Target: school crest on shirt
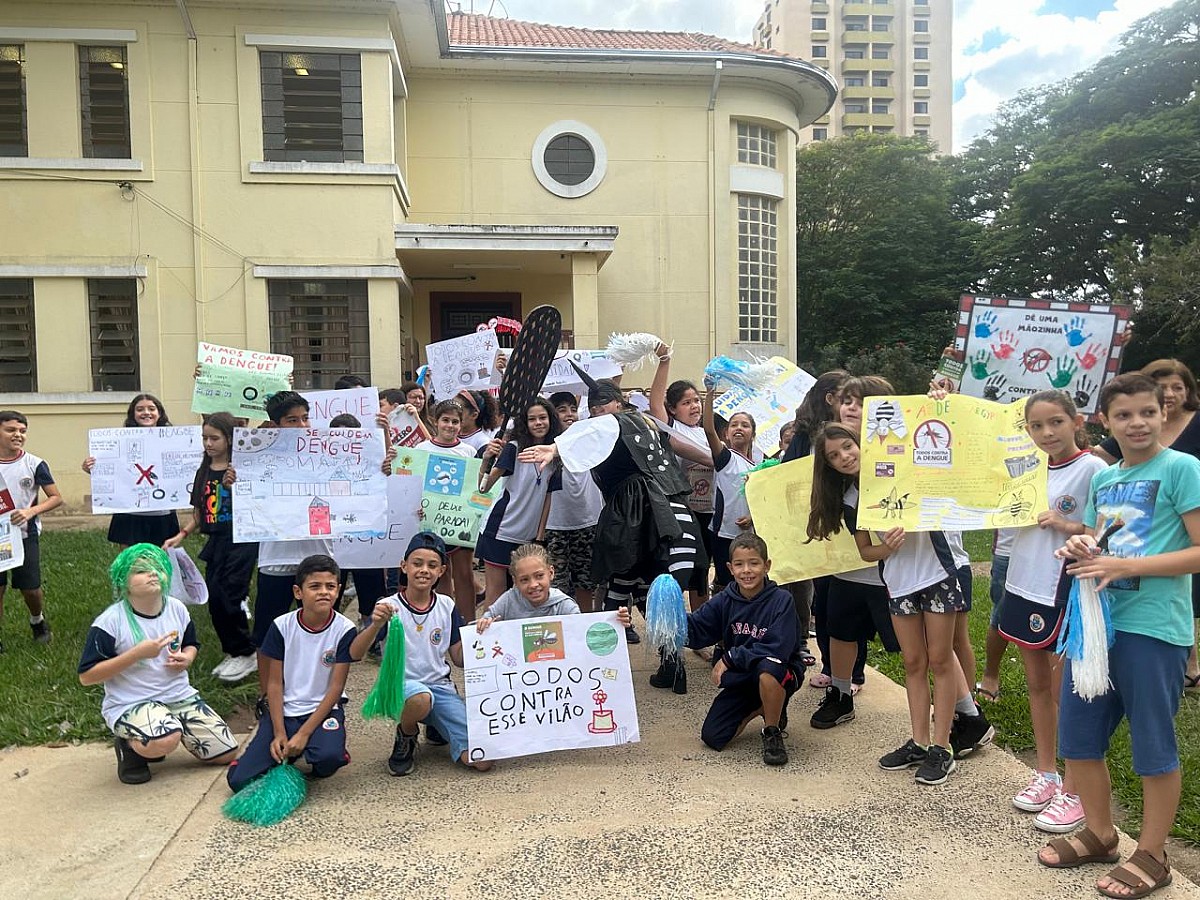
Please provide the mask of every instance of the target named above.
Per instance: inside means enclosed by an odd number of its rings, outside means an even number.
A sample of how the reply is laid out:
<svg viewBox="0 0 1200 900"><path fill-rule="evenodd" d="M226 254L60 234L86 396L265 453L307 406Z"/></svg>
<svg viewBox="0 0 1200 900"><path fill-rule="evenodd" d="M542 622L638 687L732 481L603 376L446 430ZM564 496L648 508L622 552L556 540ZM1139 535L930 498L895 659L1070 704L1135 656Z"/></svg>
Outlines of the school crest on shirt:
<svg viewBox="0 0 1200 900"><path fill-rule="evenodd" d="M435 627L430 634L430 643L434 646L440 646L443 638L443 629L440 627Z"/></svg>
<svg viewBox="0 0 1200 900"><path fill-rule="evenodd" d="M1065 516L1074 513L1078 507L1078 502L1074 496L1068 494L1064 494L1055 499L1053 503L1054 509L1060 514Z"/></svg>
<svg viewBox="0 0 1200 900"><path fill-rule="evenodd" d="M321 659L322 665L328 668L332 668L336 661L336 648L327 648L322 652Z"/></svg>

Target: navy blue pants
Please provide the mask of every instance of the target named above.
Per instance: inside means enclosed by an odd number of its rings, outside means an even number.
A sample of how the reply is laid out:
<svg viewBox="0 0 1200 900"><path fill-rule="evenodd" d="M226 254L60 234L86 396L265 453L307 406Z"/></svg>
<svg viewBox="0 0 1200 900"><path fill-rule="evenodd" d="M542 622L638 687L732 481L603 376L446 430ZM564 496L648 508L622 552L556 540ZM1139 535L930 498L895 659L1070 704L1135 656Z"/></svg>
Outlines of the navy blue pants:
<svg viewBox="0 0 1200 900"><path fill-rule="evenodd" d="M722 750L736 735L743 722L763 706L759 686L760 673L767 673L781 681L786 691L784 709L799 685L803 675L776 663L761 659L755 669L747 672L726 671L722 678L721 688L714 699L702 726L701 739L706 745L716 750Z"/></svg>
<svg viewBox="0 0 1200 900"><path fill-rule="evenodd" d="M302 757L312 768L312 774L318 777L328 777L350 761L347 753L343 710L337 706L311 735ZM274 734L270 720L264 717L242 756L231 764L227 771L227 781L232 791L237 792L258 776L277 765L269 750ZM307 716L284 718L285 732L290 739L307 720Z"/></svg>

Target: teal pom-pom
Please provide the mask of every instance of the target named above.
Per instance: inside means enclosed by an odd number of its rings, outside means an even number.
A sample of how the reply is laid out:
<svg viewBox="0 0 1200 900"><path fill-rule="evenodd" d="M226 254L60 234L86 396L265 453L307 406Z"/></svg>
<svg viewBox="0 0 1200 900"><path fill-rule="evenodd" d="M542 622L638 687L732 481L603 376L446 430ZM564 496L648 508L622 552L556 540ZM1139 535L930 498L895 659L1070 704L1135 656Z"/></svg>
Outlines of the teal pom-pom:
<svg viewBox="0 0 1200 900"><path fill-rule="evenodd" d="M399 721L405 700L404 687L406 660L404 625L398 615L393 615L388 627L388 632L380 668L375 684L364 700L362 714L365 719L386 718Z"/></svg>
<svg viewBox="0 0 1200 900"><path fill-rule="evenodd" d="M758 360L751 362L733 359L726 356L716 356L706 366L704 372L704 380L706 384L714 384L723 381L736 388L741 388L752 393L762 389L775 377L779 370L778 366L771 362Z"/></svg>
<svg viewBox="0 0 1200 900"><path fill-rule="evenodd" d="M658 576L651 585L647 597L647 610L646 617L648 642L656 649L670 653L679 652L686 642L688 632L687 611L682 591L673 577L665 574Z"/></svg>
<svg viewBox="0 0 1200 900"><path fill-rule="evenodd" d="M223 812L228 818L258 827L276 825L293 812L305 799L307 788L305 777L292 764L285 763L277 765L251 782L228 799L223 806Z"/></svg>

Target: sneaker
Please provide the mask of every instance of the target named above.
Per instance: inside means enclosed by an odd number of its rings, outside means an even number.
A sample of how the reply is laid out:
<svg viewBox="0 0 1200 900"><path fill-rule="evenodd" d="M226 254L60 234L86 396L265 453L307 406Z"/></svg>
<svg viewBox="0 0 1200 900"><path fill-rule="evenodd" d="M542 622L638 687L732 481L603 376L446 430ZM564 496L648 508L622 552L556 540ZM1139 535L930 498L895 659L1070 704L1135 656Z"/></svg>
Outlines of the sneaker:
<svg viewBox="0 0 1200 900"><path fill-rule="evenodd" d="M427 724L425 727L425 739L430 745L443 746L448 745L449 742L436 727Z"/></svg>
<svg viewBox="0 0 1200 900"><path fill-rule="evenodd" d="M398 724L392 752L387 762L388 769L393 776L406 776L414 769L414 757L417 746L417 735L405 735Z"/></svg>
<svg viewBox="0 0 1200 900"><path fill-rule="evenodd" d="M44 618L39 622L30 624L33 640L37 643L45 645L50 643L52 639L52 634L48 621Z"/></svg>
<svg viewBox="0 0 1200 900"><path fill-rule="evenodd" d="M783 740L783 734L780 728L773 726L767 726L762 729L763 755L763 760L765 764L773 766L785 765L788 761L788 755Z"/></svg>
<svg viewBox="0 0 1200 900"><path fill-rule="evenodd" d="M880 768L891 771L898 771L921 765L925 760L928 754L928 750L921 748L914 740L910 739L904 745L880 758L878 763Z"/></svg>
<svg viewBox="0 0 1200 900"><path fill-rule="evenodd" d="M926 785L939 785L945 782L957 766L953 755L950 750L935 744L931 746L927 752L925 759L920 765L915 776L915 782Z"/></svg>
<svg viewBox="0 0 1200 900"><path fill-rule="evenodd" d="M641 640L640 635L632 625L625 628L625 633L627 644L640 644Z"/></svg>
<svg viewBox="0 0 1200 900"><path fill-rule="evenodd" d="M1072 831L1086 823L1085 815L1079 796L1060 790L1056 791L1052 802L1034 818L1034 826L1041 831L1053 833L1064 833Z"/></svg>
<svg viewBox="0 0 1200 900"><path fill-rule="evenodd" d="M117 772L119 780L125 784L142 784L148 782L152 777L147 760L136 753L130 746L127 740L119 737L114 737L114 748L117 760Z"/></svg>
<svg viewBox="0 0 1200 900"><path fill-rule="evenodd" d="M950 734L950 742L954 757L961 760L983 746L991 742L995 734L995 730L981 710L977 705L978 716L966 716L956 712Z"/></svg>
<svg viewBox="0 0 1200 900"><path fill-rule="evenodd" d="M227 669L234 657L229 654L225 654L222 660L211 670L211 674L219 678Z"/></svg>
<svg viewBox="0 0 1200 900"><path fill-rule="evenodd" d="M1022 811L1037 813L1043 810L1051 804L1061 787L1059 782L1048 778L1042 772L1035 772L1029 784L1012 799L1014 807Z"/></svg>
<svg viewBox="0 0 1200 900"><path fill-rule="evenodd" d="M231 659L223 672L218 675L219 680L231 683L240 681L252 674L257 672L258 668L257 658L255 654L250 654L245 656L237 657Z"/></svg>
<svg viewBox="0 0 1200 900"><path fill-rule="evenodd" d="M270 719L270 711L268 698L264 694L256 700L254 709L256 721L265 718Z"/></svg>
<svg viewBox="0 0 1200 900"><path fill-rule="evenodd" d="M853 699L852 695L841 692L837 687L831 685L826 690L824 698L810 719L810 726L816 729L828 729L849 721L855 718Z"/></svg>

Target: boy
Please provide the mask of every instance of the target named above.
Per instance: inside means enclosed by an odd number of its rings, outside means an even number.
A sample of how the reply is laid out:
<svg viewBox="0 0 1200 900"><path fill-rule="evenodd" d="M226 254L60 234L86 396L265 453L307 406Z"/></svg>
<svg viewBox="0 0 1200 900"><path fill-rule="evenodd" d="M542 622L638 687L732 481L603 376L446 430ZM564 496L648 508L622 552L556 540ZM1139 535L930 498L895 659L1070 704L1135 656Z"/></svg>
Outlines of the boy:
<svg viewBox="0 0 1200 900"><path fill-rule="evenodd" d="M781 729L786 726L786 704L803 679L804 665L799 648L798 620L792 595L768 579L771 564L766 543L754 533L743 532L731 540L729 569L734 581L688 616L688 648L724 645L712 670L713 683L721 687L702 725L701 740L719 752L760 714L765 722L762 734L764 764L776 766L787 764L788 758Z"/></svg>
<svg viewBox="0 0 1200 900"><path fill-rule="evenodd" d="M591 577L592 555L596 526L603 504L603 498L590 472L575 473L564 469L561 473L561 489L550 494L551 508L546 522L545 541L555 575L553 586L564 593L574 596L582 611L593 611L595 584ZM550 400L564 432L578 420L578 401L574 394L565 391L552 394ZM627 642L638 643L640 638L631 623L627 630Z"/></svg>
<svg viewBox="0 0 1200 900"><path fill-rule="evenodd" d="M469 763L465 702L451 680L447 654L455 666L462 667L463 657L460 629L463 624L451 598L435 592L435 585L446 570L447 554L444 542L435 534L419 531L410 541L400 568L408 583L395 594L377 603L370 623L359 636L369 644L394 615L398 615L405 630L405 700L392 751L387 764L392 775L405 776L412 772L420 722L425 722L448 741L451 758L480 771L491 769L491 762Z"/></svg>
<svg viewBox="0 0 1200 900"><path fill-rule="evenodd" d="M7 487L15 507L11 514L11 522L20 527L24 553L24 563L11 571L13 587L21 591L30 616L29 620L33 638L37 643L48 644L53 635L43 613L44 595L41 584L39 537L41 528L39 516L60 506L63 499L44 460L24 450L28 421L22 413L5 409L0 414L0 489ZM0 573L0 617L3 611L3 596L6 591L10 572ZM37 504L39 490L45 493L47 499Z"/></svg>
<svg viewBox="0 0 1200 900"><path fill-rule="evenodd" d="M116 600L95 619L87 635L77 671L82 685L104 684L102 716L114 735L118 778L124 784L142 784L152 779L148 763L160 760L181 744L199 761L223 765L233 759L239 745L224 721L205 703L189 681L187 671L199 651L194 628L185 605L164 592L171 582L172 563L163 549L144 542L123 550L109 569Z"/></svg>
<svg viewBox="0 0 1200 900"><path fill-rule="evenodd" d="M316 777L328 777L349 762L344 725L343 694L351 662L362 659L370 642L359 636L353 623L333 608L340 592L340 568L328 555L312 555L301 561L294 577L293 596L301 605L300 611L283 613L271 623L259 651L269 660L267 691L269 720L261 723L242 756L230 766L227 776L228 785L235 792L279 762L303 756Z"/></svg>
<svg viewBox="0 0 1200 900"><path fill-rule="evenodd" d="M1129 720L1134 771L1142 778L1144 814L1137 852L1097 882L1097 889L1107 897L1142 896L1172 881L1164 846L1180 799L1181 779L1174 720L1180 701L1193 629L1188 574L1200 572L1200 460L1162 446L1159 440L1164 420L1163 393L1156 381L1137 372L1115 377L1100 393L1101 418L1122 450L1123 461L1093 476L1083 522L1090 531L1071 537L1058 554L1068 560L1067 572L1077 578L1097 578L1097 588L1109 591L1115 640L1109 651L1110 691L1086 703L1073 692L1070 660L1064 673L1059 718L1059 748L1084 807L1087 826L1066 838L1054 839L1038 853L1041 864L1066 869L1090 862L1117 862L1118 837L1111 814L1111 787L1105 759L1110 737L1123 717Z"/></svg>

